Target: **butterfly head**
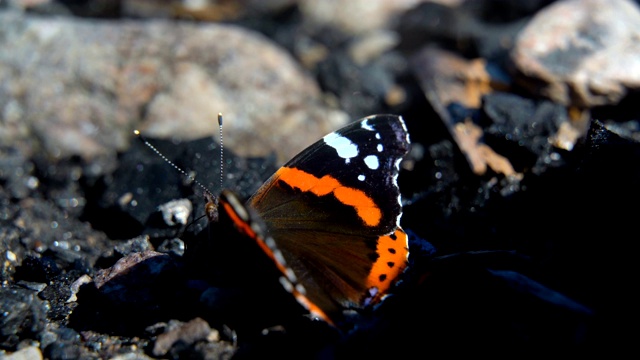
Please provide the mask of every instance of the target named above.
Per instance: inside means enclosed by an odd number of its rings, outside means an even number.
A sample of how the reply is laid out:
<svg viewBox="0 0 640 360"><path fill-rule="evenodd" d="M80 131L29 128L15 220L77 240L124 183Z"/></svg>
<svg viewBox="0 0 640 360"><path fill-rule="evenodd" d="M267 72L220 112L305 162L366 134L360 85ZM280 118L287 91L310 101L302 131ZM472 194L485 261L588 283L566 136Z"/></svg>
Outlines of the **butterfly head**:
<svg viewBox="0 0 640 360"><path fill-rule="evenodd" d="M218 222L219 218L218 202L218 198L208 191L204 193L204 197L206 201L205 208L205 214L210 222Z"/></svg>

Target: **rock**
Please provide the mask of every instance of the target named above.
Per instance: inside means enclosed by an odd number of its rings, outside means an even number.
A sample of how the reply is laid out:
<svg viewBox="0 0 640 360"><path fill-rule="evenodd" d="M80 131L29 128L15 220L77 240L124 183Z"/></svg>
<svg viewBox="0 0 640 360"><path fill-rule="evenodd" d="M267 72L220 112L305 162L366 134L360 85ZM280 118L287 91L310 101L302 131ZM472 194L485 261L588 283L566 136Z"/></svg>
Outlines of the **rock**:
<svg viewBox="0 0 640 360"><path fill-rule="evenodd" d="M148 301L154 297L147 294L154 286L157 286L162 282L158 280L162 275L175 266L168 255L149 250L140 253L132 253L118 260L116 264L110 268L98 272L94 279L96 288L115 302L122 302L124 303L137 301L142 302Z"/></svg>
<svg viewBox="0 0 640 360"><path fill-rule="evenodd" d="M589 108L595 106L617 104L628 92L640 90L640 47L637 42L640 37L640 9L636 2L627 0L565 0L556 2L539 12L519 35L512 53L513 63L521 75L519 83L534 93L540 93L553 100L562 104Z"/></svg>
<svg viewBox="0 0 640 360"><path fill-rule="evenodd" d="M163 356L167 354L171 348L177 345L184 347L190 346L196 342L205 340L212 341L217 341L219 337L218 332L210 328L208 323L204 320L200 318L195 318L186 323L175 325L157 337L152 351L155 356Z"/></svg>
<svg viewBox="0 0 640 360"><path fill-rule="evenodd" d="M43 358L42 352L40 350L37 346L29 346L21 349L9 354L0 357L4 360L42 360Z"/></svg>
<svg viewBox="0 0 640 360"><path fill-rule="evenodd" d="M5 349L14 347L23 339L37 339L40 333L45 327L47 307L46 303L38 297L34 291L14 287L4 288L0 288L0 346Z"/></svg>
<svg viewBox="0 0 640 360"><path fill-rule="evenodd" d="M4 50L0 56L0 108L6 116L0 134L3 143L14 144L30 155L40 148L50 157L57 158L77 155L86 160L102 159L102 174L113 168L116 152L127 148L134 128L138 128L149 136L190 139L218 134L214 116L220 112L226 115L225 143L244 155L267 154L274 150L283 162L313 141L345 123L347 119L343 113L323 105L320 91L317 85L288 54L261 35L235 26L163 21L140 22L123 20L118 22L87 21L68 18L36 18L13 12L0 12L0 45Z"/></svg>
<svg viewBox="0 0 640 360"><path fill-rule="evenodd" d="M380 29L388 25L389 20L393 15L407 10L423 1L420 0L408 0L392 1L378 0L374 1L362 0L323 1L321 2L305 0L300 2L301 11L309 18L311 22L319 25L335 27L350 34L357 34ZM359 20L354 21L355 17Z"/></svg>

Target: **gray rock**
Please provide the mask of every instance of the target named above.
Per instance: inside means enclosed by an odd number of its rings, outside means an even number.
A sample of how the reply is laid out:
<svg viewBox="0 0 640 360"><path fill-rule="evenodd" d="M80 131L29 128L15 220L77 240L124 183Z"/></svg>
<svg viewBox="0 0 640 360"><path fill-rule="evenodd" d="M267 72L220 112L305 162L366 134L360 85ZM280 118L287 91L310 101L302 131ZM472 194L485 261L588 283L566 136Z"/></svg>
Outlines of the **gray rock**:
<svg viewBox="0 0 640 360"><path fill-rule="evenodd" d="M33 338L44 329L48 307L46 303L37 296L36 292L31 290L14 287L0 288L0 345L4 348L10 348L16 345L21 339L28 338Z"/></svg>
<svg viewBox="0 0 640 360"><path fill-rule="evenodd" d="M28 155L41 150L50 157L59 158L77 155L86 160L103 160L100 173L108 172L115 164L116 151L124 150L130 142L133 128L139 128L144 134L155 137L190 139L217 134L216 113L226 114L225 143L242 155L263 155L276 150L279 158L284 161L318 138L345 123L348 119L343 113L325 106L318 86L285 51L257 33L230 25L164 21L91 21L68 18L42 18L6 11L0 13L0 109L4 121L0 125L0 142L17 146Z"/></svg>

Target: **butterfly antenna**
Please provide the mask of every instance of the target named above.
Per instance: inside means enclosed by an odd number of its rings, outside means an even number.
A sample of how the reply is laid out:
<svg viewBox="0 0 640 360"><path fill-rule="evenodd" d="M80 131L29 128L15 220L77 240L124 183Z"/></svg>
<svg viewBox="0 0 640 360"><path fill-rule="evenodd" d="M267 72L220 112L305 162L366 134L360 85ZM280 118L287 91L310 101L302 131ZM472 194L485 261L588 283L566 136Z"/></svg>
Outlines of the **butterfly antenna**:
<svg viewBox="0 0 640 360"><path fill-rule="evenodd" d="M223 138L223 130L222 132L223 124L223 120L222 113L218 113L219 132L220 152L220 188L223 189L223 181L224 163Z"/></svg>
<svg viewBox="0 0 640 360"><path fill-rule="evenodd" d="M155 147L150 143L147 140L140 132L139 130L134 130L134 134L148 147L153 151L162 159L170 165L175 169L185 176L191 181L198 185L204 192L207 197L215 198L210 190L203 185L203 184L196 180L194 176L188 173L170 160Z"/></svg>

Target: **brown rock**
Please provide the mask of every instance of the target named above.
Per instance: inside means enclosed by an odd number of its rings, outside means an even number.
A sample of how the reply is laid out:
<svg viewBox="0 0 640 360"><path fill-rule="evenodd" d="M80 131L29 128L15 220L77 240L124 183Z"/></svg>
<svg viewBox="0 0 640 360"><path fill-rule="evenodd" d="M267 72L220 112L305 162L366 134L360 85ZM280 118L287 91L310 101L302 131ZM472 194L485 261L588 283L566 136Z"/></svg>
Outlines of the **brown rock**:
<svg viewBox="0 0 640 360"><path fill-rule="evenodd" d="M481 175L485 173L488 166L496 172L511 176L517 175L508 160L495 152L482 142L482 129L469 121L462 123L456 123L447 109L454 104L460 104L468 108L481 108L482 96L496 89L504 88L508 85L493 80L486 69L486 60L479 58L468 60L454 53L434 47L425 47L414 56L412 60L413 69L417 76L426 97L435 110L460 149L465 155L470 167L474 173Z"/></svg>
<svg viewBox="0 0 640 360"><path fill-rule="evenodd" d="M520 34L512 54L513 62L522 76L521 83L535 93L544 95L555 101L584 108L602 105L616 104L631 90L640 89L640 10L635 2L627 0L565 0L554 3L538 13Z"/></svg>

